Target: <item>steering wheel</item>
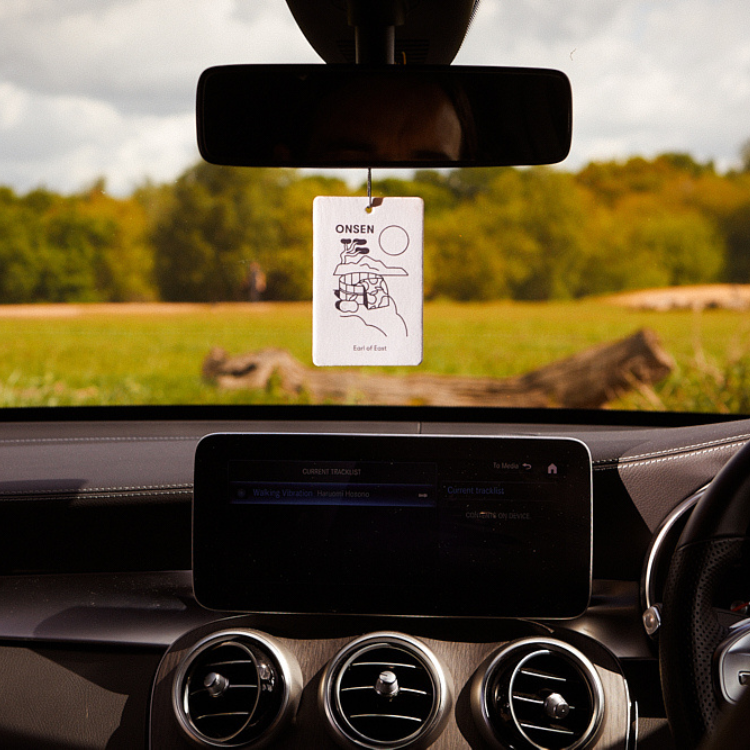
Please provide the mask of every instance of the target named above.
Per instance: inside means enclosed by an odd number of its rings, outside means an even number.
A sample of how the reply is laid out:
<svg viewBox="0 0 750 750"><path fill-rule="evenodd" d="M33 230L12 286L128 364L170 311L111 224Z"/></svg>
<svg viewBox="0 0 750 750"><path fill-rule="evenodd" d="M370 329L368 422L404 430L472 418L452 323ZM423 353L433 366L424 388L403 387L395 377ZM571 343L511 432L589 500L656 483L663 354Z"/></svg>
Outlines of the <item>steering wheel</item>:
<svg viewBox="0 0 750 750"><path fill-rule="evenodd" d="M659 637L659 657L662 687L667 715L677 748L697 748L702 739L715 733L725 702L714 678L716 652L732 631L719 621L714 603L719 584L741 556L743 545L747 542L750 522L750 443L747 443L720 471L694 509L679 541L671 563L664 595L662 624Z"/></svg>

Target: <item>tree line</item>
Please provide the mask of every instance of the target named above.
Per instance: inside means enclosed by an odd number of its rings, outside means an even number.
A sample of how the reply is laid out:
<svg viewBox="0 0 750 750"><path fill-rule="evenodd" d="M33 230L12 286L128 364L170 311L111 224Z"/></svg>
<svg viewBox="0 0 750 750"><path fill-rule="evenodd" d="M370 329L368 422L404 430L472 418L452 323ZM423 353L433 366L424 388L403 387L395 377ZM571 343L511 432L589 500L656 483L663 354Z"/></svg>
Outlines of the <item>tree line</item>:
<svg viewBox="0 0 750 750"><path fill-rule="evenodd" d="M425 298L542 300L572 298L639 288L717 282L750 283L750 169L724 173L685 154L665 154L655 158L591 163L575 173L552 168L459 169L451 171L417 171L411 179L390 178L372 182L374 196L421 196L425 202ZM294 170L225 168L199 163L188 169L173 183L141 186L125 199L108 195L103 181L70 196L39 188L21 196L9 188L0 188L0 303L118 301L222 301L247 299L249 267L263 269L266 300L309 300L312 286L312 199L317 195L362 195L364 188L353 189L340 179L300 173Z"/></svg>

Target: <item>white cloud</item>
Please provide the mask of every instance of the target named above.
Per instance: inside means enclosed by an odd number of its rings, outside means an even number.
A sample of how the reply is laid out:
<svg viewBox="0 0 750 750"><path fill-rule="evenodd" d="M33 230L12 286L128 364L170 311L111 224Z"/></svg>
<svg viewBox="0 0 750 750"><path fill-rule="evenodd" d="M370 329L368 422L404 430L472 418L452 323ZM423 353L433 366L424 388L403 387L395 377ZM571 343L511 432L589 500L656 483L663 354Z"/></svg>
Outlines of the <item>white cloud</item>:
<svg viewBox="0 0 750 750"><path fill-rule="evenodd" d="M285 5L227 0L77 0L60 3L47 0L4 0L0 7L0 182L24 191L40 184L69 192L105 174L112 191L126 192L144 179L169 180L196 159L194 103L197 80L202 70L212 65L240 62L316 62L316 56L300 33Z"/></svg>
<svg viewBox="0 0 750 750"><path fill-rule="evenodd" d="M229 0L115 0L74 3L67 14L60 14L60 8L69 6L42 0L15 3L16 12L0 11L0 77L42 93L64 93L97 97L126 111L168 113L191 108L195 85L202 70L211 65L238 62L314 61L314 57L283 4L265 5L265 12L255 12L246 21L235 14L237 3ZM44 12L53 5L58 9L51 13Z"/></svg>
<svg viewBox="0 0 750 750"><path fill-rule="evenodd" d="M194 117L192 113L163 116L149 115L125 116L111 105L97 100L68 95L56 96L30 93L8 84L0 84L0 99L7 104L0 109L0 183L9 183L21 190L44 186L54 189L75 190L104 176L113 192L121 194L130 192L148 176L155 180L169 180L198 158L194 132Z"/></svg>
<svg viewBox="0 0 750 750"><path fill-rule="evenodd" d="M741 143L750 136L750 39L750 5L744 0L628 0L593 4L590 0L562 0L552 3L541 0L521 0L512 4L498 0L482 0L488 23L478 23L465 43L457 61L468 63L551 66L561 69L571 78L574 98L574 144L568 164L578 166L593 158L623 158L636 153L651 155L665 151L687 151L702 159L714 158L724 165L732 162Z"/></svg>
<svg viewBox="0 0 750 750"><path fill-rule="evenodd" d="M113 191L127 192L144 179L166 180L175 176L197 158L193 115L195 87L200 72L211 65L244 62L318 62L282 0L4 0L0 4L0 182L25 190L40 184L68 192L104 174ZM745 0L534 0L484 0L456 63L556 67L567 73L573 84L575 117L574 146L567 165L573 169L594 158L623 158L636 153L651 155L668 150L689 152L698 158L730 164L750 132L750 4Z"/></svg>

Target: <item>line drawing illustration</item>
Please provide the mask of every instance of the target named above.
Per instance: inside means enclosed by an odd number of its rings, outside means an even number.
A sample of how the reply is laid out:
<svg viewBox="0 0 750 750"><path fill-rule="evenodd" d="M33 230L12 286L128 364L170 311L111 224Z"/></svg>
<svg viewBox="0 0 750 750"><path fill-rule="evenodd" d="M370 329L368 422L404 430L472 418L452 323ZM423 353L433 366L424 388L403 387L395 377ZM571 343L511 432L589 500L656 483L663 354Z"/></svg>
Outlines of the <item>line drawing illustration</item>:
<svg viewBox="0 0 750 750"><path fill-rule="evenodd" d="M399 266L390 266L371 256L366 240L361 238L341 238L340 261L332 275L338 278L338 287L333 291L336 298L335 307L341 313L341 317L356 317L369 327L376 329L386 337L399 333L408 337L408 328L404 319L398 312L395 300L391 295L386 282L387 277L409 277L407 271ZM399 225L390 225L381 231L378 238L379 247L388 256L400 256L409 246L409 234Z"/></svg>

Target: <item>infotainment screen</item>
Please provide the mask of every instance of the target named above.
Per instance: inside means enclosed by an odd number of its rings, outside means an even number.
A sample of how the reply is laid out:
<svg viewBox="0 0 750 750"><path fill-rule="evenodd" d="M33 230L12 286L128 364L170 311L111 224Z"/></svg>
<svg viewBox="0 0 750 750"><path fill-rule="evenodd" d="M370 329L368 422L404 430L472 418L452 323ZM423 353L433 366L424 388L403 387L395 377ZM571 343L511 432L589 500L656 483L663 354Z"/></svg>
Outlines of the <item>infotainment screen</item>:
<svg viewBox="0 0 750 750"><path fill-rule="evenodd" d="M249 612L334 613L458 617L575 617L588 606L591 583L592 527L591 459L586 445L574 439L468 436L293 434L212 434L201 441L196 451L193 520L193 568L195 595L200 603L212 609Z"/></svg>

